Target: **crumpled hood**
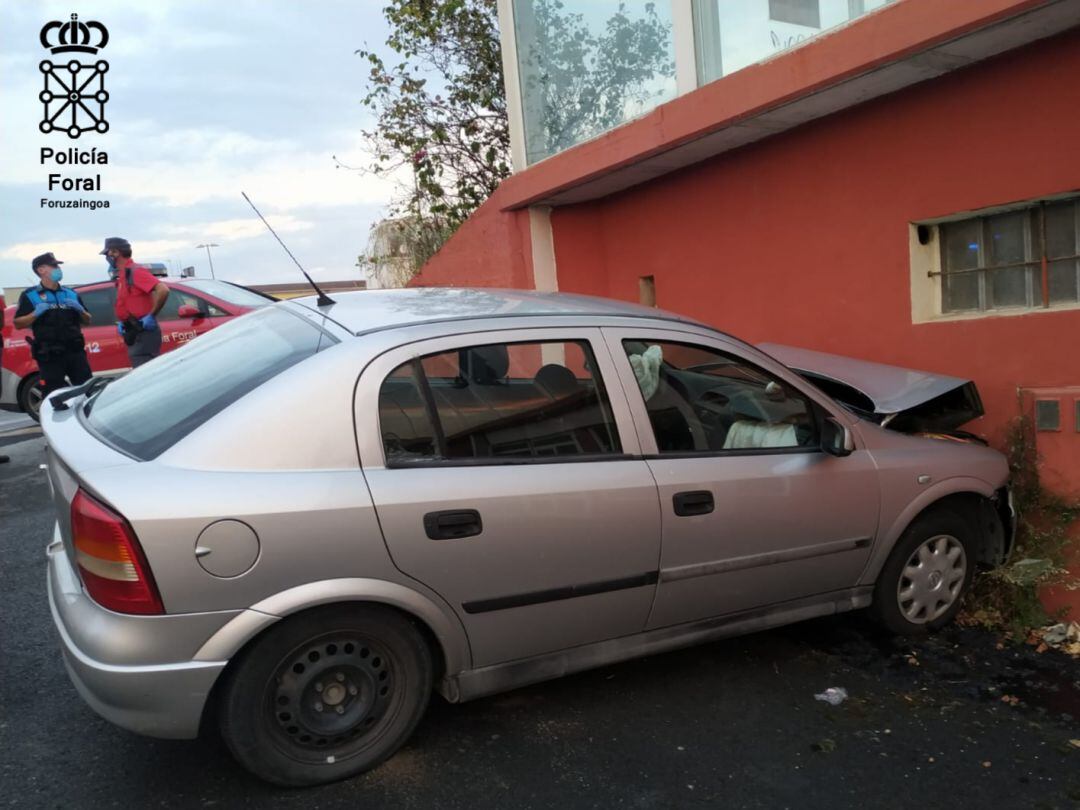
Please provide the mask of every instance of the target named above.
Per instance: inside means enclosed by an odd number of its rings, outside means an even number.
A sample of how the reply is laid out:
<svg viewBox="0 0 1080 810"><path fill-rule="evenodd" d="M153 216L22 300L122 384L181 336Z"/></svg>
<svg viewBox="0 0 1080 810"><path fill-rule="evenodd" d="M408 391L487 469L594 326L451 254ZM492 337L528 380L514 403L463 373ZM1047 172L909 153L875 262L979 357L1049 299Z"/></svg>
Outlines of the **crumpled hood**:
<svg viewBox="0 0 1080 810"><path fill-rule="evenodd" d="M905 432L953 430L984 413L980 397L973 381L966 379L856 359L849 357L778 344L764 343L757 347L822 387L837 400L860 411L870 411L881 423Z"/></svg>

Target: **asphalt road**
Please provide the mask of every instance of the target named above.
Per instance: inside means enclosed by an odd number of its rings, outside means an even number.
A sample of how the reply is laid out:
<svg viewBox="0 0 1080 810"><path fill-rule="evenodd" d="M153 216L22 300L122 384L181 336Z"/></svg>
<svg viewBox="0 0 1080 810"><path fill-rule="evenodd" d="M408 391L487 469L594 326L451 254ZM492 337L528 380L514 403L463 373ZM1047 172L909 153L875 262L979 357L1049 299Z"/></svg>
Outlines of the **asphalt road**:
<svg viewBox="0 0 1080 810"><path fill-rule="evenodd" d="M832 618L619 665L455 707L436 699L409 745L388 763L364 777L316 789L286 792L263 785L239 770L218 740L160 741L138 737L108 725L86 708L66 678L46 602L43 553L54 517L41 472L42 439L0 438L0 451L13 457L0 470L0 804L16 807L195 807L354 808L618 807L917 808L995 807L1059 808L1080 806L1080 750L1068 741L1080 738L1080 666L1053 652L1038 655L1028 647L996 649L993 636L973 629L956 629L915 645L881 636L857 614ZM837 708L815 700L813 695L831 686L845 687L851 697Z"/></svg>

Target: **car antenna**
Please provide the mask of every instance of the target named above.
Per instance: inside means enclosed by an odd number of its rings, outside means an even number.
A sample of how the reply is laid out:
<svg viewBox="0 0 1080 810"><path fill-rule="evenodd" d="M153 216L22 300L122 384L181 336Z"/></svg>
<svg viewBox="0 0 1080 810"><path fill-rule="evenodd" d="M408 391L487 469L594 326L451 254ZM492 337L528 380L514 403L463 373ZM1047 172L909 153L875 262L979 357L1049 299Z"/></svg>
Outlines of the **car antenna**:
<svg viewBox="0 0 1080 810"><path fill-rule="evenodd" d="M316 292L318 296L316 305L320 307L334 305L336 302L324 293L305 270L253 203L245 192L241 191L241 193L244 198L263 222L271 233L300 270L311 286Z"/></svg>

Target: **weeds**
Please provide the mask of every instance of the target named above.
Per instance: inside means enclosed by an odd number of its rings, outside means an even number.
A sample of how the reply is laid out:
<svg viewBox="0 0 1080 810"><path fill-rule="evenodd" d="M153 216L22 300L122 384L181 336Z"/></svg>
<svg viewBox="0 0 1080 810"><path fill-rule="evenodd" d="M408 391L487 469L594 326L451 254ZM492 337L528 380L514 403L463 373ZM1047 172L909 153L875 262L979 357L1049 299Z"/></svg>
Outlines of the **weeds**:
<svg viewBox="0 0 1080 810"><path fill-rule="evenodd" d="M1068 572L1066 565L1069 542L1069 527L1080 515L1080 503L1071 503L1043 488L1039 475L1039 458L1036 450L1034 425L1029 417L1015 418L1007 433L1007 448L1014 505L1017 515L1017 537L1010 560L1006 565L977 575L965 613L968 621L1009 631L1014 638L1025 639L1030 629L1044 625L1052 619L1043 608L1038 595L1042 587L1061 585L1072 588L1080 587L1080 582Z"/></svg>

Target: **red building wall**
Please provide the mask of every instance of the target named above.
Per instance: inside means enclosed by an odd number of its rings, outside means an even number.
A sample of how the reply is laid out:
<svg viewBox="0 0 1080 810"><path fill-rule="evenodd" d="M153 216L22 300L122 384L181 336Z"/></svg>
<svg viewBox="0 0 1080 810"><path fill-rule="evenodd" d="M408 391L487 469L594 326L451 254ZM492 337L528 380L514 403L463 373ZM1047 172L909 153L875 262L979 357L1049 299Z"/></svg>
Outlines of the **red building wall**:
<svg viewBox="0 0 1080 810"><path fill-rule="evenodd" d="M411 282L409 286L475 286L521 288L531 288L533 284L529 214L527 210L502 211L499 192L497 192L475 211Z"/></svg>
<svg viewBox="0 0 1080 810"><path fill-rule="evenodd" d="M999 442L1006 422L1018 412L1017 387L1080 385L1080 351L1080 320L1080 309L912 325L909 222L1080 189L1080 32L1074 31L836 115L598 201L555 209L552 216L559 289L637 301L639 276L655 275L657 305L700 319L750 341L783 342L976 379L989 415L972 427ZM1075 473L1080 480L1080 436Z"/></svg>

